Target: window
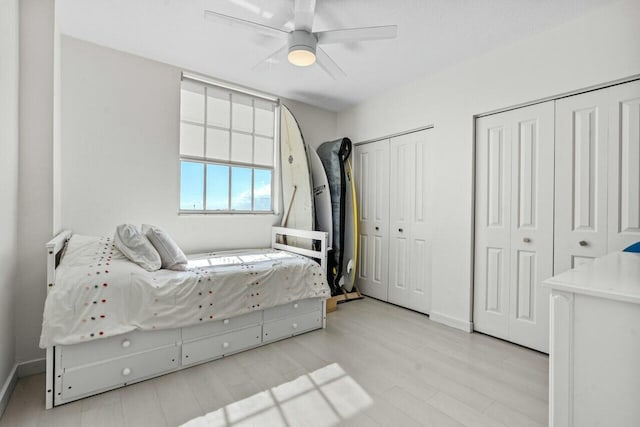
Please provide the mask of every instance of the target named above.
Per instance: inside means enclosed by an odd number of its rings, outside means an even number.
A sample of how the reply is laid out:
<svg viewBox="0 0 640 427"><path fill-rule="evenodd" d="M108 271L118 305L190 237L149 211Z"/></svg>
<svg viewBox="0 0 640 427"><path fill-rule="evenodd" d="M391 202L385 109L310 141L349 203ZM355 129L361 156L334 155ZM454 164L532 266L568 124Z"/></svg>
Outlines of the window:
<svg viewBox="0 0 640 427"><path fill-rule="evenodd" d="M278 100L199 81L183 76L181 87L180 126L180 160L181 164L180 213L246 212L273 212L273 181L275 158L275 143L278 115Z"/></svg>

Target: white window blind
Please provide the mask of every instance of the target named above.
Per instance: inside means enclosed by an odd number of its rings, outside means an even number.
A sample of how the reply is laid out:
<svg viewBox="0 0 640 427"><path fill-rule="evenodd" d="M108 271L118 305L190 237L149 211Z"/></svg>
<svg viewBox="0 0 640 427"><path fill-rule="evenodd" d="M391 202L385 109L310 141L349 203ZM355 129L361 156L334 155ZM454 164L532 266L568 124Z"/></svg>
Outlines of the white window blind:
<svg viewBox="0 0 640 427"><path fill-rule="evenodd" d="M233 212L273 212L274 174L278 112L278 100L193 79L183 76L181 85L180 126L180 158L181 166L180 211L186 213Z"/></svg>

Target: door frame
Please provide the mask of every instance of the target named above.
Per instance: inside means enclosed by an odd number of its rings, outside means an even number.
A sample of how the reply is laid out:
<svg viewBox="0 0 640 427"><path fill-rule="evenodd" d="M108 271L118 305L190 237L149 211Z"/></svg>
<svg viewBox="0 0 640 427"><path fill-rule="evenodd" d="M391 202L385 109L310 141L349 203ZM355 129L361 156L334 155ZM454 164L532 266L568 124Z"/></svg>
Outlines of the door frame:
<svg viewBox="0 0 640 427"><path fill-rule="evenodd" d="M374 138L358 142L354 142L353 145L356 146L371 143L377 142L382 140L389 139L421 131L434 128L436 126L433 124L429 124L424 126L394 133L385 136L379 137ZM640 79L640 74L639 77Z"/></svg>

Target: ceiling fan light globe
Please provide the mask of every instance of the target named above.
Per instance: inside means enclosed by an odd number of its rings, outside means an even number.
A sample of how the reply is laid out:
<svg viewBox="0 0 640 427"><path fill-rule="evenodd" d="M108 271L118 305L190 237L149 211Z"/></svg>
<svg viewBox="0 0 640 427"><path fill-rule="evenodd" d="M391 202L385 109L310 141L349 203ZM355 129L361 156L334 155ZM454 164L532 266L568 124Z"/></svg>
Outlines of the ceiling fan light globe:
<svg viewBox="0 0 640 427"><path fill-rule="evenodd" d="M315 63L316 59L315 53L310 50L305 49L301 48L294 48L289 51L288 55L288 59L290 63L297 66L304 67L309 66Z"/></svg>
<svg viewBox="0 0 640 427"><path fill-rule="evenodd" d="M289 40L288 59L291 64L302 67L309 66L315 63L316 59L316 54L317 38L310 32L303 30L296 30L289 33Z"/></svg>

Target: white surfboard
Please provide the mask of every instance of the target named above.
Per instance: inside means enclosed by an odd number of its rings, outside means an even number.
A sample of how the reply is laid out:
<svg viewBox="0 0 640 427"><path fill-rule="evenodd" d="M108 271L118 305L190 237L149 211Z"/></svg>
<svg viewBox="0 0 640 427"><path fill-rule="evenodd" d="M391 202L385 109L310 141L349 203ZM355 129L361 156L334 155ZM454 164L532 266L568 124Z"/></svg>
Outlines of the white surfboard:
<svg viewBox="0 0 640 427"><path fill-rule="evenodd" d="M292 228L304 230L314 230L314 214L312 188L307 152L301 131L294 117L286 106L281 105L280 113L281 131L281 145L280 149L281 159L282 195L284 210L282 226ZM311 249L311 242L305 239L288 238L287 244L305 248Z"/></svg>
<svg viewBox="0 0 640 427"><path fill-rule="evenodd" d="M316 229L320 231L328 232L328 247L331 248L333 244L333 225L331 197L327 176L321 160L316 151L308 146L312 176L314 200Z"/></svg>

